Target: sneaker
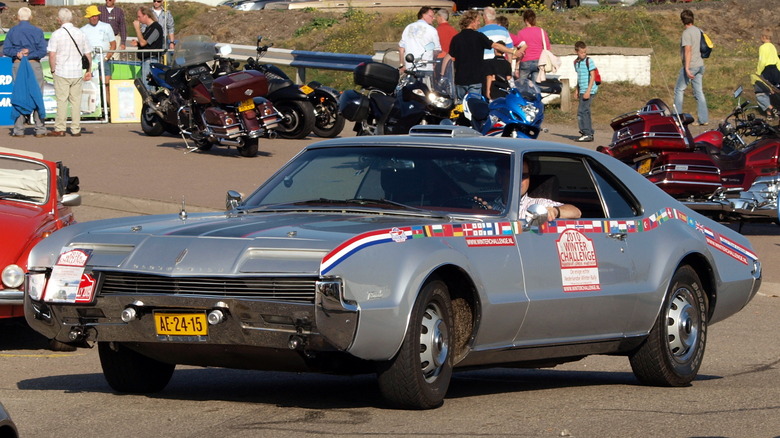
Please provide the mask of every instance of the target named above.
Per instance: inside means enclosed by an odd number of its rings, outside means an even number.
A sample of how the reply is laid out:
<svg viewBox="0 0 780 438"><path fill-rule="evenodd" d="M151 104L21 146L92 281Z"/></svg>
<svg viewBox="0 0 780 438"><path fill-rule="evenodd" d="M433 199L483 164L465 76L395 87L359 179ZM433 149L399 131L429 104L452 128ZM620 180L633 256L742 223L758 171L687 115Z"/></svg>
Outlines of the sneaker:
<svg viewBox="0 0 780 438"><path fill-rule="evenodd" d="M698 126L708 126L709 124L710 123L704 122L705 123L700 122L699 121Z"/></svg>
<svg viewBox="0 0 780 438"><path fill-rule="evenodd" d="M62 137L66 135L67 134L63 131L59 131L53 130L55 131L50 131L45 135L48 137Z"/></svg>
<svg viewBox="0 0 780 438"><path fill-rule="evenodd" d="M575 140L578 142L590 142L594 141L594 137L591 135L583 135L577 139Z"/></svg>
<svg viewBox="0 0 780 438"><path fill-rule="evenodd" d="M18 138L24 138L25 136L25 134L19 134L13 133L12 132L11 137Z"/></svg>

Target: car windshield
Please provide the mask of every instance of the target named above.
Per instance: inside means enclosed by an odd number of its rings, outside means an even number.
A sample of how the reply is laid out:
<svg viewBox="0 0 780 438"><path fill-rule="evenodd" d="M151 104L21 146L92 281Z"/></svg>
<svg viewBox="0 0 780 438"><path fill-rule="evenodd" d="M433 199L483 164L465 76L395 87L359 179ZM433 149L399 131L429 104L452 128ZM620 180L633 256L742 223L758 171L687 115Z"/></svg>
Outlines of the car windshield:
<svg viewBox="0 0 780 438"><path fill-rule="evenodd" d="M476 198L491 201L505 196L496 177L497 167L503 167L508 170L510 159L506 153L445 148L399 147L344 147L311 149L300 155L246 200L241 209L298 208L302 206L331 208L339 204L351 206L400 210L417 209L448 213L491 214L497 215L503 212L486 209Z"/></svg>
<svg viewBox="0 0 780 438"><path fill-rule="evenodd" d="M43 165L35 161L6 156L0 156L0 200L10 200L40 204L45 203L49 195L49 178L48 169Z"/></svg>

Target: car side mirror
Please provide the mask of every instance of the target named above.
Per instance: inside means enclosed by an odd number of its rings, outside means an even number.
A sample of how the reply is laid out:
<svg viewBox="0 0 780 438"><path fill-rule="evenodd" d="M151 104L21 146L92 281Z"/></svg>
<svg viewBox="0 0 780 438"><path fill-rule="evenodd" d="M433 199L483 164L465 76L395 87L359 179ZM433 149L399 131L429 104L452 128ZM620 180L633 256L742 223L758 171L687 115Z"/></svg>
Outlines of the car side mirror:
<svg viewBox="0 0 780 438"><path fill-rule="evenodd" d="M242 194L234 190L228 190L226 197L226 210L231 210L236 209L242 200Z"/></svg>
<svg viewBox="0 0 780 438"><path fill-rule="evenodd" d="M73 207L80 206L82 201L80 195L74 193L71 193L63 195L62 202L61 202L64 206Z"/></svg>
<svg viewBox="0 0 780 438"><path fill-rule="evenodd" d="M534 226L538 227L547 222L548 220L548 212L547 207L537 204L533 204L529 206L526 212L526 223L529 228Z"/></svg>

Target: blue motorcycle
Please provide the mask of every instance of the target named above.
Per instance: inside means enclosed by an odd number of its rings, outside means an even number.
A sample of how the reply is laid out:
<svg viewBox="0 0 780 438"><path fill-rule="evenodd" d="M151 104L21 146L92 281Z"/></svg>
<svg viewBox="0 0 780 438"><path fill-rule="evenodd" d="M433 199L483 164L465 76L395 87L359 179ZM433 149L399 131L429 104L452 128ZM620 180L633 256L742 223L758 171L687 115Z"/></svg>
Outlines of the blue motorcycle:
<svg viewBox="0 0 780 438"><path fill-rule="evenodd" d="M519 87L508 89L506 96L495 99L490 103L483 95L472 93L467 94L463 103L463 113L458 119L457 124L471 127L486 136L495 136L536 139L541 131L541 125L544 118L544 107L540 90L532 81L527 81Z"/></svg>

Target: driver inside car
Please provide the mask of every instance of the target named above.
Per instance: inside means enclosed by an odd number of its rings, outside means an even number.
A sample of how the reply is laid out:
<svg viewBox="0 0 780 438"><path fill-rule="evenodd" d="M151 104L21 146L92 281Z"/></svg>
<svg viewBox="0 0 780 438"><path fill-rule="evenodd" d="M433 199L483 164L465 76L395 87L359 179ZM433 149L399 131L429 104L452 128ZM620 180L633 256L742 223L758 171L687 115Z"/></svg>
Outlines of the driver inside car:
<svg viewBox="0 0 780 438"><path fill-rule="evenodd" d="M581 217L581 210L575 206L570 204L566 204L546 198L529 196L528 193L531 183L531 178L534 174L528 160L524 158L523 163L521 189L521 199L519 213L518 217L527 221L531 219L531 214L527 211L530 206L534 204L540 205L547 208L547 213L548 221L552 221L556 219L577 219ZM486 208L501 211L505 209L504 195L509 192L509 185L511 180L508 170L509 166L506 164L497 163L495 177L502 187L502 194L491 202L486 201L479 197L475 197L475 201L482 204Z"/></svg>

